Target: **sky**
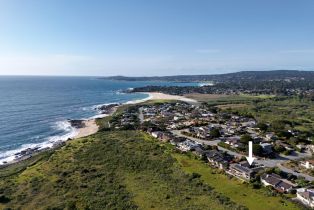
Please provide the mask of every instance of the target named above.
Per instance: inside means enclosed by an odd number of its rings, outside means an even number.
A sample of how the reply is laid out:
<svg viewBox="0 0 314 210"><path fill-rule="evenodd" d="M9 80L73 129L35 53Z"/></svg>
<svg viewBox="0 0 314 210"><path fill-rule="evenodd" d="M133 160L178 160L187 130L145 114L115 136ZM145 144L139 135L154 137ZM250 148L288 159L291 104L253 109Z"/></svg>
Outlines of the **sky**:
<svg viewBox="0 0 314 210"><path fill-rule="evenodd" d="M296 69L303 70L314 70L314 0L309 0L0 0L0 75L71 75L110 76L115 75L138 76L153 76L187 74L214 74L250 70Z"/></svg>

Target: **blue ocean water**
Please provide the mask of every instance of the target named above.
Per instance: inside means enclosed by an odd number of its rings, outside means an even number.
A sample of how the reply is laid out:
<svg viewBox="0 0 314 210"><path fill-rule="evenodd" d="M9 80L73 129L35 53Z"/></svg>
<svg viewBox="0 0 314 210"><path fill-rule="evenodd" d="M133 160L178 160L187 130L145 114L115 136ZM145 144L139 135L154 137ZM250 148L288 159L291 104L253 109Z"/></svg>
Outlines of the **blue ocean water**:
<svg viewBox="0 0 314 210"><path fill-rule="evenodd" d="M31 148L37 146L43 147L48 144L60 140L66 140L75 133L75 129L68 123L67 119L81 119L90 118L98 114L94 107L97 105L117 102L122 103L145 98L149 95L139 93L129 94L125 94L120 91L127 89L147 85L197 85L192 83L143 82L133 82L104 80L92 77L46 77L2 76L0 79L0 165L5 161L10 161L15 153L27 148Z"/></svg>

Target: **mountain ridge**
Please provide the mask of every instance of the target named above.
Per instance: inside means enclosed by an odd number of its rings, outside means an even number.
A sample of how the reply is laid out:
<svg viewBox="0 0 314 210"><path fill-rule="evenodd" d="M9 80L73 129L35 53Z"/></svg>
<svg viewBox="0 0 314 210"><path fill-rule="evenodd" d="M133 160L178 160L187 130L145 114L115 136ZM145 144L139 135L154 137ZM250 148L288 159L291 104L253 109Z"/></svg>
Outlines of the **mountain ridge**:
<svg viewBox="0 0 314 210"><path fill-rule="evenodd" d="M235 79L240 80L246 80L250 79L259 80L281 80L288 79L301 80L314 79L314 71L292 70L266 70L262 71L242 71L230 73L220 74L211 74L189 75L183 75L161 76L147 76L139 77L117 76L101 77L101 79L121 80L128 81L163 81L184 82L201 82L210 81L217 82L230 81Z"/></svg>

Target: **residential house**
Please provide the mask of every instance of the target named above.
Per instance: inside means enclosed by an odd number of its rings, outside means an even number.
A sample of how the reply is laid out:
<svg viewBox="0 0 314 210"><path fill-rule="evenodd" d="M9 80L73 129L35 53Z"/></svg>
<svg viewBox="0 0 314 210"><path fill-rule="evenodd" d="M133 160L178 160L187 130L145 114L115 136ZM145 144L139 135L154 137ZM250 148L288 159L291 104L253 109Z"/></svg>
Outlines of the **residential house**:
<svg viewBox="0 0 314 210"><path fill-rule="evenodd" d="M194 154L200 158L204 158L206 154L206 151L204 150L199 146L198 146L194 148L192 152Z"/></svg>
<svg viewBox="0 0 314 210"><path fill-rule="evenodd" d="M309 207L314 208L314 189L299 188L301 189L297 189L297 194L296 192L297 196L296 199L305 205Z"/></svg>
<svg viewBox="0 0 314 210"><path fill-rule="evenodd" d="M256 121L254 120L250 120L248 121L240 123L243 125L241 126L248 127L254 127L256 125Z"/></svg>
<svg viewBox="0 0 314 210"><path fill-rule="evenodd" d="M314 169L314 160L306 160L304 161L300 161L300 166L301 166L307 169Z"/></svg>
<svg viewBox="0 0 314 210"><path fill-rule="evenodd" d="M156 132L152 132L151 135L156 138L161 138L163 134L161 131L154 131Z"/></svg>
<svg viewBox="0 0 314 210"><path fill-rule="evenodd" d="M269 154L273 152L272 149L272 144L268 143L260 143L261 148L262 146L263 151L265 154Z"/></svg>
<svg viewBox="0 0 314 210"><path fill-rule="evenodd" d="M207 152L206 155L208 162L213 166L222 169L227 169L229 165L229 163L232 159L232 157L223 153L223 152L215 150L211 150Z"/></svg>
<svg viewBox="0 0 314 210"><path fill-rule="evenodd" d="M261 177L261 181L264 186L271 186L278 191L283 193L287 193L292 191L295 186L296 185L294 185L288 181L281 178L279 175L275 174L263 174Z"/></svg>
<svg viewBox="0 0 314 210"><path fill-rule="evenodd" d="M186 138L182 137L174 137L176 138L172 138L170 141L171 144L173 145L177 145L182 142L186 141Z"/></svg>
<svg viewBox="0 0 314 210"><path fill-rule="evenodd" d="M296 146L300 151L304 151L306 149L306 145L304 144L297 144Z"/></svg>
<svg viewBox="0 0 314 210"><path fill-rule="evenodd" d="M273 133L266 133L265 138L267 141L272 141L276 139L275 134Z"/></svg>
<svg viewBox="0 0 314 210"><path fill-rule="evenodd" d="M241 146L240 140L240 136L234 136L226 138L225 143L231 146L236 148L240 146Z"/></svg>
<svg viewBox="0 0 314 210"><path fill-rule="evenodd" d="M211 130L207 127L200 127L195 129L196 135L197 137L205 139L210 137L209 133L210 131Z"/></svg>
<svg viewBox="0 0 314 210"><path fill-rule="evenodd" d="M177 149L178 149L183 152L191 151L193 149L199 146L199 144L193 141L189 140L186 140L177 144Z"/></svg>
<svg viewBox="0 0 314 210"><path fill-rule="evenodd" d="M247 161L244 161L239 163L233 164L231 164L227 173L238 178L242 180L247 181L251 180L255 175L258 172L264 168L264 166L262 165L257 164L253 163L251 166Z"/></svg>
<svg viewBox="0 0 314 210"><path fill-rule="evenodd" d="M279 140L278 141L277 139L276 144L282 146L287 150L293 151L294 150L290 145Z"/></svg>
<svg viewBox="0 0 314 210"><path fill-rule="evenodd" d="M314 153L314 145L307 145L307 149L311 152Z"/></svg>
<svg viewBox="0 0 314 210"><path fill-rule="evenodd" d="M151 135L156 138L162 141L163 142L167 142L171 140L169 139L173 138L173 135L170 133L169 133L158 131L153 131L155 132L151 132Z"/></svg>

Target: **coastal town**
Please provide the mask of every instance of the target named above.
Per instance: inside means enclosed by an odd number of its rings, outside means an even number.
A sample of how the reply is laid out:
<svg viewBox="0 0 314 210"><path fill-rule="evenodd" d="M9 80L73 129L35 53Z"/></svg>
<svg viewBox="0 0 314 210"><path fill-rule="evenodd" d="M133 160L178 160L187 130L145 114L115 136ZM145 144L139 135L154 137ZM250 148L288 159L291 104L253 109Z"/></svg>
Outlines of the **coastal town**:
<svg viewBox="0 0 314 210"><path fill-rule="evenodd" d="M229 177L234 177L243 182L250 183L253 188L267 187L277 193L284 194L295 195L292 200L308 207L314 207L314 190L313 185L314 177L302 170L297 170L286 165L291 161L301 168L310 170L314 168L314 161L312 158L313 146L309 139L294 145L288 143L280 136L275 132L265 131L264 125L262 125L252 117L242 116L222 111L219 108L200 103L180 101L170 101L172 102L148 103L142 103L130 106L111 119L109 129L132 129L141 130L147 133L159 141L166 144L171 144L177 152L191 154L201 161L206 162L208 166L219 170ZM251 166L245 158L248 154L248 142L253 142L253 152L255 159ZM301 134L293 130L286 130L289 134L296 137Z"/></svg>
<svg viewBox="0 0 314 210"><path fill-rule="evenodd" d="M254 189L267 188L273 193L280 195L287 195L290 200L310 208L314 208L314 160L312 156L314 146L310 138L303 138L303 134L299 131L294 129L287 130L285 135L272 129L270 124L261 123L253 117L233 113L218 106L214 106L188 98L160 93L149 93L149 97L145 100L125 104L117 103L101 105L94 108L99 114L97 119L81 120L69 120L70 125L78 131L74 138L79 138L90 135L98 131L121 130L137 130L147 133L162 144L166 144L172 147L175 152L196 158L197 160L218 171L231 179L235 179L248 184ZM65 145L65 141L60 140L52 143L51 148L28 148L15 154L15 159L7 165L28 159L43 151L59 148ZM252 142L254 159L251 165L247 160L249 149L249 142ZM304 139L295 143L286 139L287 134L291 138L300 139ZM104 126L97 125L98 120L108 119Z"/></svg>

